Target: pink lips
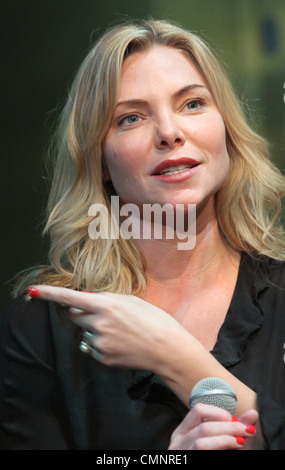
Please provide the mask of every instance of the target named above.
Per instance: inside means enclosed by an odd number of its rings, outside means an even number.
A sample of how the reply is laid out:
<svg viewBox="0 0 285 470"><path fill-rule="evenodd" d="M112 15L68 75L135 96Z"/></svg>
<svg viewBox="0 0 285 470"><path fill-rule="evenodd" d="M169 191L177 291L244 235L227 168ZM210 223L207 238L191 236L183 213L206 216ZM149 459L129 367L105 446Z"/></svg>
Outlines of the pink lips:
<svg viewBox="0 0 285 470"><path fill-rule="evenodd" d="M185 158L173 159L169 159L162 162L156 167L152 173L152 176L154 176L162 181L167 182L174 182L181 181L193 175L196 171L199 166L199 162L195 160L190 158L184 157ZM177 173L172 174L166 173L160 173L168 168L177 167L181 165L185 165L188 168L183 169Z"/></svg>

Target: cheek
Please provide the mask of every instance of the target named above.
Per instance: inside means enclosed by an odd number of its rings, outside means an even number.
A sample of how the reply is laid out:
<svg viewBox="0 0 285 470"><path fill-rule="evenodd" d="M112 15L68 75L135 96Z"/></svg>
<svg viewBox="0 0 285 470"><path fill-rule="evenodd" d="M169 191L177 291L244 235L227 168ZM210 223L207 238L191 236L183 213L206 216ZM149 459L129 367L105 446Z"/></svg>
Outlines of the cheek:
<svg viewBox="0 0 285 470"><path fill-rule="evenodd" d="M113 177L126 177L130 174L135 175L142 171L145 164L146 156L147 153L145 140L138 133L130 135L130 134L120 137L114 136L104 145L104 152L105 160L109 169L110 175Z"/></svg>
<svg viewBox="0 0 285 470"><path fill-rule="evenodd" d="M230 164L226 141L226 132L224 123L221 115L217 113L208 122L203 131L205 148L211 176L215 181L215 190L218 190L228 177Z"/></svg>
<svg viewBox="0 0 285 470"><path fill-rule="evenodd" d="M135 176L136 168L136 163L135 154L132 148L128 144L124 145L121 143L116 142L115 146L112 142L108 142L104 147L104 158L106 165L108 173L108 177L112 182L117 192L120 192L124 186L128 186L132 175L132 180Z"/></svg>
<svg viewBox="0 0 285 470"><path fill-rule="evenodd" d="M214 119L211 119L206 123L201 135L205 136L204 137L204 143L209 153L216 161L219 160L225 164L229 164L229 159L226 142L226 132L224 123L220 114L217 114Z"/></svg>

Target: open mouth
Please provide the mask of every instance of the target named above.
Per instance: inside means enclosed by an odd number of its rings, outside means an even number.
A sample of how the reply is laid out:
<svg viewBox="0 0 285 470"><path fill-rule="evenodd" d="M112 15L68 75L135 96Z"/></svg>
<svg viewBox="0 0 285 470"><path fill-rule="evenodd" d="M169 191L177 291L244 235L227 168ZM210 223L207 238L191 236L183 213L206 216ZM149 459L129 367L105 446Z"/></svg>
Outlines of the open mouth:
<svg viewBox="0 0 285 470"><path fill-rule="evenodd" d="M192 165L188 164L184 164L165 168L159 172L155 173L155 175L172 175L184 172L184 171L195 167L199 164L197 163L196 163Z"/></svg>

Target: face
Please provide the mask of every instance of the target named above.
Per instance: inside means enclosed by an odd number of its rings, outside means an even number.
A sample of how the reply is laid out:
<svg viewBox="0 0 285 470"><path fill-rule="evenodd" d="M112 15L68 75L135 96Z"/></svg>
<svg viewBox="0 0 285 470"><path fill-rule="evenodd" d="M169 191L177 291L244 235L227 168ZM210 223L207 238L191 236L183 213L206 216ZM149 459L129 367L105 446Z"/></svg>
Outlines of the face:
<svg viewBox="0 0 285 470"><path fill-rule="evenodd" d="M213 201L214 194L219 190L227 176L229 168L229 159L226 146L226 136L224 122L203 79L188 57L176 49L164 46L155 46L148 51L136 53L127 58L123 65L118 100L110 128L104 141L104 153L106 168L106 179L111 179L114 187L122 203L133 203L138 205L158 203L162 205L166 203L179 204L195 204L199 207Z"/></svg>

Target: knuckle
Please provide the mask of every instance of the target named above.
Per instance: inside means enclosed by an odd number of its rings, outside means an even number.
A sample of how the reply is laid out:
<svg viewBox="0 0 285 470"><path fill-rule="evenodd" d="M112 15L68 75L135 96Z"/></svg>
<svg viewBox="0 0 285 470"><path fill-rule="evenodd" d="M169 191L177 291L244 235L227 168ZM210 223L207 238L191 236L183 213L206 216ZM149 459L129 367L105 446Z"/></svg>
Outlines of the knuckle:
<svg viewBox="0 0 285 470"><path fill-rule="evenodd" d="M203 414L204 406L205 405L201 403L197 403L197 405L196 403L193 409L193 413L198 416L202 416Z"/></svg>
<svg viewBox="0 0 285 470"><path fill-rule="evenodd" d="M63 305L69 305L71 302L72 297L71 292L68 291L68 289L64 289L61 294L60 299L62 300L60 300Z"/></svg>
<svg viewBox="0 0 285 470"><path fill-rule="evenodd" d="M200 450L204 450L203 441L203 439L198 439L193 443L192 448L192 450L196 450L198 451Z"/></svg>
<svg viewBox="0 0 285 470"><path fill-rule="evenodd" d="M237 446L237 442L235 437L234 436L226 435L224 436L223 437L223 448L226 449L231 449L236 447Z"/></svg>
<svg viewBox="0 0 285 470"><path fill-rule="evenodd" d="M97 322L94 322L93 325L99 338L101 339L104 345L105 345L105 342L108 346L108 341L110 341L112 337L112 331L109 326L105 319L101 319L103 320L98 319Z"/></svg>
<svg viewBox="0 0 285 470"><path fill-rule="evenodd" d="M172 439L168 448L168 450L178 450L182 447L178 444L180 444L180 440L178 439Z"/></svg>
<svg viewBox="0 0 285 470"><path fill-rule="evenodd" d="M174 430L171 436L171 442L175 442L180 435L180 426Z"/></svg>
<svg viewBox="0 0 285 470"><path fill-rule="evenodd" d="M210 435L211 435L211 427L212 429L211 423L206 422L202 422L199 428L199 433L201 437L206 437Z"/></svg>
<svg viewBox="0 0 285 470"><path fill-rule="evenodd" d="M108 340L108 339L103 336L99 336L96 340L96 349L98 349L103 355L107 362L108 360L108 365L113 365L117 355L116 352L118 351L113 346Z"/></svg>

